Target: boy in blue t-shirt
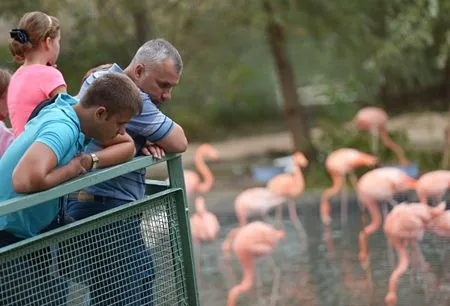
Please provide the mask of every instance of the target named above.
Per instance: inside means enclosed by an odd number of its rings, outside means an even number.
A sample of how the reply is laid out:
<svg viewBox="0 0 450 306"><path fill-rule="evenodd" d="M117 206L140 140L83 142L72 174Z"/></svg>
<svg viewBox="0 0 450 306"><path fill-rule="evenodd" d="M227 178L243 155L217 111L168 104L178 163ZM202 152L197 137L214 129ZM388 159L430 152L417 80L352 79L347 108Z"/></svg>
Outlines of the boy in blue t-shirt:
<svg viewBox="0 0 450 306"><path fill-rule="evenodd" d="M119 163L131 158L134 154L134 145L131 139L125 132L125 125L134 116L142 112L142 104L138 87L127 77L116 72L97 79L79 101L67 94L61 94L54 103L46 107L26 125L26 129L10 146L0 160L0 172L4 178L0 186L0 203L24 193L30 193L48 189L77 176L95 167L103 167ZM42 232L56 220L60 209L59 200L55 199L29 208L0 217L0 247L37 235ZM107 148L97 155L82 153L86 140L92 138ZM118 146L122 150L115 150Z"/></svg>
<svg viewBox="0 0 450 306"><path fill-rule="evenodd" d="M103 167L122 162L133 157L135 149L133 141L125 132L125 125L131 118L142 111L142 103L137 86L127 77L116 72L97 79L79 101L66 94L59 95L54 103L44 108L26 125L23 133L14 140L0 160L0 171L3 177L0 187L0 203L15 197L19 197L21 193L30 193L48 189L98 166ZM44 248L10 261L5 261L0 264L0 270L7 273L0 273L0 305L23 303L65 305L67 293L67 282L52 273L52 251L48 248ZM59 225L57 221L62 206L58 198L20 211L0 216L0 248L39 234ZM97 154L78 154L83 150L87 139L93 139L106 148Z"/></svg>

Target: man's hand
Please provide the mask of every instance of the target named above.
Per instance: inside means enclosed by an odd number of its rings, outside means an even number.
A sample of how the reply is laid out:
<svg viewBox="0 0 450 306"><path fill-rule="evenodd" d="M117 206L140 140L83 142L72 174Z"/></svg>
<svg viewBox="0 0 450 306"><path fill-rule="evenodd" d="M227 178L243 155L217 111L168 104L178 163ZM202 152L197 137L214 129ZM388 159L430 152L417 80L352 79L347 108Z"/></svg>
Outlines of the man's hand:
<svg viewBox="0 0 450 306"><path fill-rule="evenodd" d="M158 159L160 159L164 157L165 156L165 152L162 148L155 144L154 144L147 140L145 144L141 150L141 152L145 155L149 156L150 155L155 158Z"/></svg>

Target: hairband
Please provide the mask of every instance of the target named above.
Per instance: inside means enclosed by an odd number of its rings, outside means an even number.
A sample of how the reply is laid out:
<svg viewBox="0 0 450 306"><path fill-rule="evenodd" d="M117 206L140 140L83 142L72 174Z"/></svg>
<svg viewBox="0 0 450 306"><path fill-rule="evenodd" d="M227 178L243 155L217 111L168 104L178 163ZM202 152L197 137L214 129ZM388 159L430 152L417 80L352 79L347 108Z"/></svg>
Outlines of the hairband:
<svg viewBox="0 0 450 306"><path fill-rule="evenodd" d="M48 28L49 30L52 26L52 20L50 16L48 15L46 15L49 21L49 25Z"/></svg>
<svg viewBox="0 0 450 306"><path fill-rule="evenodd" d="M10 32L10 37L15 40L22 44L24 44L30 42L29 37L27 33L24 29L12 29Z"/></svg>

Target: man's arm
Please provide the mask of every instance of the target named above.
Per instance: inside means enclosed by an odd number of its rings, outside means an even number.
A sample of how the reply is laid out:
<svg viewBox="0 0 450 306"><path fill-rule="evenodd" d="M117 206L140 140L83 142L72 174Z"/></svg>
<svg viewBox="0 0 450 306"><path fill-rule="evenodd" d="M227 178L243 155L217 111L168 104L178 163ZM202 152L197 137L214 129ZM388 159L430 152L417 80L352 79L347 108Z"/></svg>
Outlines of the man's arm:
<svg viewBox="0 0 450 306"><path fill-rule="evenodd" d="M57 156L50 147L43 143L35 141L25 153L15 168L12 175L12 180L14 191L18 193L30 193L45 190L55 186L74 177L86 172L85 166L91 158L89 155L83 154L74 158L67 165L57 168Z"/></svg>
<svg viewBox="0 0 450 306"><path fill-rule="evenodd" d="M105 149L94 153L98 156L99 161L97 166L100 168L109 166L114 165L125 162L133 158L136 152L134 142L132 138L126 133L123 135L118 135L112 140L98 145Z"/></svg>
<svg viewBox="0 0 450 306"><path fill-rule="evenodd" d="M188 144L188 142L183 129L178 124L174 122L173 126L166 136L160 140L153 142L160 147L166 152L171 153L171 152L176 153L181 153L186 151Z"/></svg>

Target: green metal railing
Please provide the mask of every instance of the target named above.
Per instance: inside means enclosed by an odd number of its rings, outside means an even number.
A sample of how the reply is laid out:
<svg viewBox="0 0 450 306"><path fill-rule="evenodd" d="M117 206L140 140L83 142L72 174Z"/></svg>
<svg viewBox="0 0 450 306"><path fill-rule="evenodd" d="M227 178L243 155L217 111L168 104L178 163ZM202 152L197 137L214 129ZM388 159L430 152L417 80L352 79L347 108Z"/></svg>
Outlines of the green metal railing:
<svg viewBox="0 0 450 306"><path fill-rule="evenodd" d="M192 246L191 241L188 208L184 188L184 182L181 155L177 154L156 162L150 157L138 157L126 163L87 174L46 191L16 198L0 203L0 216L21 210L127 173L165 161L167 162L170 184L157 181L147 181L146 196L142 199L72 223L37 236L0 249L0 305L175 305L199 305Z"/></svg>

